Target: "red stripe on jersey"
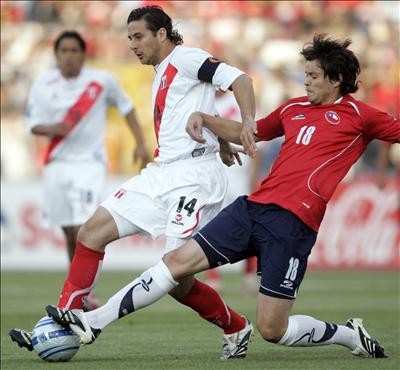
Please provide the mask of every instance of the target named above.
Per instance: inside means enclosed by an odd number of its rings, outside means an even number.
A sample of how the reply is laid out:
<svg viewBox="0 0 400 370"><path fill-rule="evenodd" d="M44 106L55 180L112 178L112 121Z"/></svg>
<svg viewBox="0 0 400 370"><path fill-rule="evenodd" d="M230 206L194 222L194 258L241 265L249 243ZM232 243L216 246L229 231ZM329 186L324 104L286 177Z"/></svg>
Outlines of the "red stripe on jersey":
<svg viewBox="0 0 400 370"><path fill-rule="evenodd" d="M51 160L51 156L54 151L59 144L64 141L69 132L76 126L92 107L96 101L104 87L96 82L91 82L85 89L78 99L74 104L68 111L64 117L62 122L66 122L69 125L69 129L67 134L62 137L58 136L52 139L50 142L45 155L45 164Z"/></svg>
<svg viewBox="0 0 400 370"><path fill-rule="evenodd" d="M181 234L185 234L189 232L194 230L198 225L200 220L200 212L206 205L206 204L204 205L200 208L199 209L196 214L196 222L194 226L182 232Z"/></svg>
<svg viewBox="0 0 400 370"><path fill-rule="evenodd" d="M166 98L170 87L177 73L177 69L173 65L169 64L161 78L160 84L156 96L154 110L154 124L155 132L157 143L157 147L154 154L154 157L157 157L159 153L159 142L158 142L160 126L163 114L165 108Z"/></svg>

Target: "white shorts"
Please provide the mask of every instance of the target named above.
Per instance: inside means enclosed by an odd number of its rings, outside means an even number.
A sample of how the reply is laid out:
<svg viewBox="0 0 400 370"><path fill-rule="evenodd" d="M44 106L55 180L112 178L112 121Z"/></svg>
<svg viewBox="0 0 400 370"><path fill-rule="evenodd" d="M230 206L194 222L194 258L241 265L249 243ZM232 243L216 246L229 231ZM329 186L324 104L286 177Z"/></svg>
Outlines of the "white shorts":
<svg viewBox="0 0 400 370"><path fill-rule="evenodd" d="M81 225L91 216L98 207L103 198L106 178L106 165L98 161L88 162L79 162L53 161L44 167L43 177L44 181L43 204L43 210L44 222L46 226L59 226L64 227Z"/></svg>
<svg viewBox="0 0 400 370"><path fill-rule="evenodd" d="M163 235L167 236L167 249L173 249L173 244L180 245L174 239L188 238L212 219L220 210L227 188L227 179L221 163L217 159L215 153L206 156L173 162L168 164L150 163L139 175L134 177L122 185L101 204L113 217L117 225L120 237L135 234L149 235L154 238Z"/></svg>

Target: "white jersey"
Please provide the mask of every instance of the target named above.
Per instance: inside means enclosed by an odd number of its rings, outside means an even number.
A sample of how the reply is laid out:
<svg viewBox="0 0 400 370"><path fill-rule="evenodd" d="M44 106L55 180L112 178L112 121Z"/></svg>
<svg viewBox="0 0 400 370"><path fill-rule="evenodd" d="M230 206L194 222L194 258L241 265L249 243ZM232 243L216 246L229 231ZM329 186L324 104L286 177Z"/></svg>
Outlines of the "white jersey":
<svg viewBox="0 0 400 370"><path fill-rule="evenodd" d="M244 73L238 69L216 60L207 52L200 49L181 46L176 46L172 52L155 68L156 72L152 90L152 101L155 130L158 146L155 153L155 162L168 162L195 157L219 151L219 145L216 135L205 128L203 134L207 143L201 144L193 141L185 130L188 118L192 112L199 111L213 115L217 114L215 103L215 89L226 91L238 76Z"/></svg>
<svg viewBox="0 0 400 370"><path fill-rule="evenodd" d="M38 77L33 84L29 97L27 113L27 122L30 129L39 124L54 124L66 121L70 123L72 128L64 138L53 138L50 143L46 161L56 160L91 161L95 160L105 162L106 158L104 135L107 109L108 105L115 105L124 117L133 108L133 104L116 80L111 74L105 71L91 68L83 68L77 78L65 79L59 69L54 69Z"/></svg>

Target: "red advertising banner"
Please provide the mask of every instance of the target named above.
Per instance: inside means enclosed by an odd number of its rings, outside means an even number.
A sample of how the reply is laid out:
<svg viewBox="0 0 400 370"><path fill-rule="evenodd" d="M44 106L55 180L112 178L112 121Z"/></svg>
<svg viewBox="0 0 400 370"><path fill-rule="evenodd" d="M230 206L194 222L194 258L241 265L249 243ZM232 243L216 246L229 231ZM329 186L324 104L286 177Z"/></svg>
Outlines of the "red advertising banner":
<svg viewBox="0 0 400 370"><path fill-rule="evenodd" d="M310 268L339 269L400 269L400 183L399 179L388 182L384 189L379 189L373 179L361 178L340 184L329 205L317 239L309 260Z"/></svg>

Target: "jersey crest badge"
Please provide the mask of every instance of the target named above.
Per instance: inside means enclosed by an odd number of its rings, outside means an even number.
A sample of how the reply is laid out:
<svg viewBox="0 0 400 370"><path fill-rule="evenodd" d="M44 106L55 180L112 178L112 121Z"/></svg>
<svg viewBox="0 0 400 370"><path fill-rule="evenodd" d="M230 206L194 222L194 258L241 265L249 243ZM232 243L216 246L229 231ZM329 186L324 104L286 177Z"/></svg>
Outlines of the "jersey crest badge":
<svg viewBox="0 0 400 370"><path fill-rule="evenodd" d="M340 119L339 115L336 112L332 111L329 111L325 113L325 118L330 124L335 125L339 124L340 120Z"/></svg>

